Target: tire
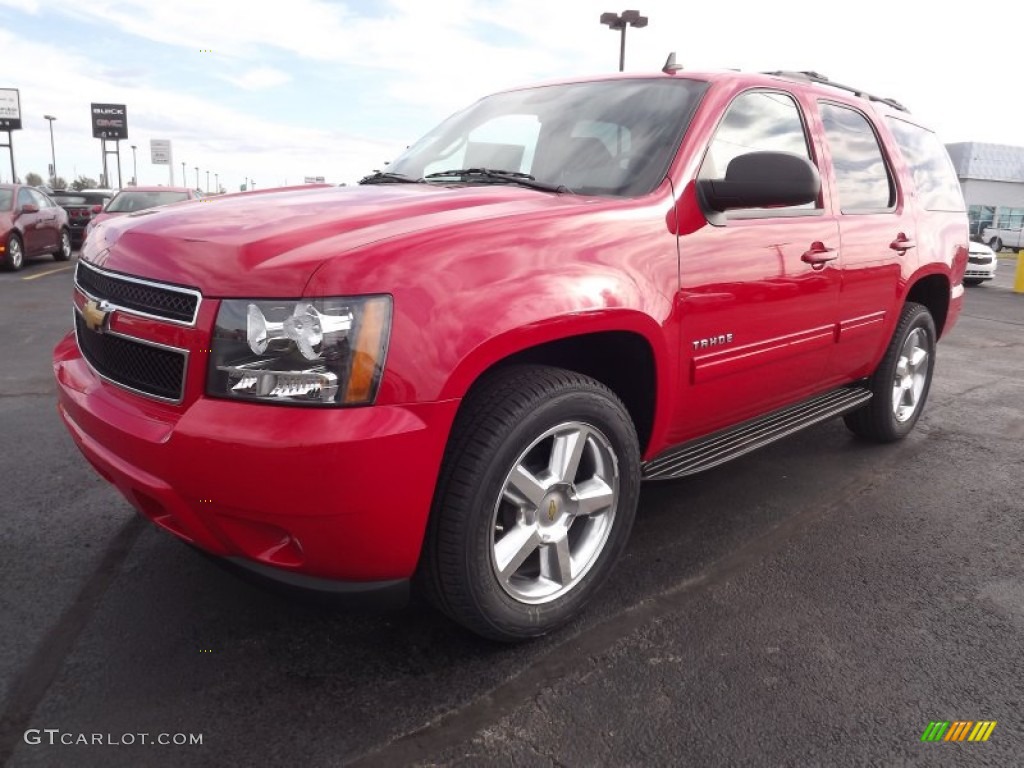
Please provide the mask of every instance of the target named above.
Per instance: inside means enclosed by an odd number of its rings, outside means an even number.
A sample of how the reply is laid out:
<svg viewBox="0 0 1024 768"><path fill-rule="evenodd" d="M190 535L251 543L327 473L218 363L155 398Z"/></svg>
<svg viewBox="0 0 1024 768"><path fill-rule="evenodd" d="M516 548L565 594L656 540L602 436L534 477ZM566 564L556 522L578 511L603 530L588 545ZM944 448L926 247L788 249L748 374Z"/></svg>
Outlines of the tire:
<svg viewBox="0 0 1024 768"><path fill-rule="evenodd" d="M8 238L7 245L7 253L4 262L4 267L10 271L19 271L24 265L24 249L23 244L19 236L15 233L11 233Z"/></svg>
<svg viewBox="0 0 1024 768"><path fill-rule="evenodd" d="M69 230L62 227L60 234L58 248L53 254L54 260L60 262L68 261L71 257L72 253L71 238Z"/></svg>
<svg viewBox="0 0 1024 768"><path fill-rule="evenodd" d="M965 286L976 286L981 285L984 281L984 279L976 278L964 278L963 282Z"/></svg>
<svg viewBox="0 0 1024 768"><path fill-rule="evenodd" d="M1003 244L1000 238L994 236L989 242L989 246L994 252L999 253L1002 248Z"/></svg>
<svg viewBox="0 0 1024 768"><path fill-rule="evenodd" d="M925 405L930 388L935 358L936 330L931 314L923 305L908 302L904 307L898 324L881 363L868 382L873 396L865 407L844 417L847 427L858 436L878 442L892 442L902 439L912 431Z"/></svg>
<svg viewBox="0 0 1024 768"><path fill-rule="evenodd" d="M498 370L473 389L459 410L445 454L418 574L419 584L440 611L478 635L506 643L542 636L574 618L607 578L626 545L639 497L640 452L633 422L619 398L603 384L581 374L547 366L517 366Z"/></svg>

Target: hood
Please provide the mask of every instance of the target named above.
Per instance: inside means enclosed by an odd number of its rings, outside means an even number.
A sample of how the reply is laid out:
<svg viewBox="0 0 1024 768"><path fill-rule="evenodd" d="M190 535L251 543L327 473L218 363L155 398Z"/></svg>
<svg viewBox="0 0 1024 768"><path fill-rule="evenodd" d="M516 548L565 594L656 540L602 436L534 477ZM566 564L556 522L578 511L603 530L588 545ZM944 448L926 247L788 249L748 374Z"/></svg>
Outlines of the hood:
<svg viewBox="0 0 1024 768"><path fill-rule="evenodd" d="M381 184L351 187L303 187L247 193L186 202L109 218L98 226L87 241L82 259L118 272L197 288L207 295L225 297L273 297L300 296L315 268L356 248L431 228L440 228L483 219L493 219L580 205L590 198L548 193L510 185L460 186L417 184Z"/></svg>

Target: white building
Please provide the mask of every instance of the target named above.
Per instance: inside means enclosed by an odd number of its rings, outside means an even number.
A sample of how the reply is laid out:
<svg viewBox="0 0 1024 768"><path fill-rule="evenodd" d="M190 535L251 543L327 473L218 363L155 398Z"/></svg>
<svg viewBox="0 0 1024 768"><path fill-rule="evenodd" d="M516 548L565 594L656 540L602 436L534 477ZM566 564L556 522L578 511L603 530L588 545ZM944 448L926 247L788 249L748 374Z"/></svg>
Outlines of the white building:
<svg viewBox="0 0 1024 768"><path fill-rule="evenodd" d="M954 165L968 210L971 234L980 234L982 227L993 226L1014 229L1024 228L1024 147L973 142L946 144Z"/></svg>

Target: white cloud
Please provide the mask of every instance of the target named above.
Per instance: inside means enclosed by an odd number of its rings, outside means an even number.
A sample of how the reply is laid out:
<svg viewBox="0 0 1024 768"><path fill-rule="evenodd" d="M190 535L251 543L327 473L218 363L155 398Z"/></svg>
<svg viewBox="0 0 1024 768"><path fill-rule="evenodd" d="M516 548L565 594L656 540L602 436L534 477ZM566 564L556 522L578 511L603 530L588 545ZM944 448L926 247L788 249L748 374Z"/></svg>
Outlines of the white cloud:
<svg viewBox="0 0 1024 768"><path fill-rule="evenodd" d="M287 74L279 70L268 67L259 67L247 71L240 75L221 75L224 80L246 90L259 90L276 87L289 82L293 79Z"/></svg>

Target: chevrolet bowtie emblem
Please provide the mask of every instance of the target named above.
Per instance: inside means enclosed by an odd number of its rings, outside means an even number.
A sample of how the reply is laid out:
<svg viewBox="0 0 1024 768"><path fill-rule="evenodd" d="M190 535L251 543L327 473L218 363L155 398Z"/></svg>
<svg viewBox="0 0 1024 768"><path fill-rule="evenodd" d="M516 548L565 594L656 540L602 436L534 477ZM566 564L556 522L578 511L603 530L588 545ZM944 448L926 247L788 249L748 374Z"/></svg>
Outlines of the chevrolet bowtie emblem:
<svg viewBox="0 0 1024 768"><path fill-rule="evenodd" d="M106 302L97 302L94 300L88 300L83 307L82 312L83 318L88 328L97 333L103 333L105 328L105 324L110 312Z"/></svg>
<svg viewBox="0 0 1024 768"><path fill-rule="evenodd" d="M550 522L553 522L556 516L557 510L557 505L554 499L549 501L549 505L547 515Z"/></svg>

